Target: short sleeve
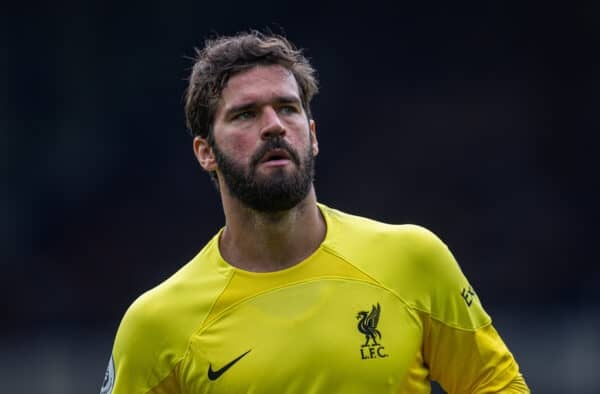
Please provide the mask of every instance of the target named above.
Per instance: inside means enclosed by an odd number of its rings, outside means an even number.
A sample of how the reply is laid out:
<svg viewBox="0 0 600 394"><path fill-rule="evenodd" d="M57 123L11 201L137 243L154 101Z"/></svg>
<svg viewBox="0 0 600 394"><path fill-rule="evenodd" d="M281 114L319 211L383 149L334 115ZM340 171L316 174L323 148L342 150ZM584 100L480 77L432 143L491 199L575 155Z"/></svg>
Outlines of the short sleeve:
<svg viewBox="0 0 600 394"><path fill-rule="evenodd" d="M145 301L143 296L134 302L124 315L116 335L111 358L113 373L111 392L107 389L106 394L132 394L153 392L157 387L171 386L169 393L178 393L174 376L174 368L178 360L176 354L170 351L171 347L168 342L169 336L165 332L164 324L153 308L153 304Z"/></svg>
<svg viewBox="0 0 600 394"><path fill-rule="evenodd" d="M491 318L485 311L474 288L469 282L450 251L445 244L433 235L429 240L425 254L426 260L425 264L431 276L429 295L428 313L421 313L424 325L424 341L423 345L424 361L429 368L432 379L439 382L444 389L451 393L461 392L478 393L500 392L510 385L513 380L520 377L519 368L513 356L491 323Z"/></svg>

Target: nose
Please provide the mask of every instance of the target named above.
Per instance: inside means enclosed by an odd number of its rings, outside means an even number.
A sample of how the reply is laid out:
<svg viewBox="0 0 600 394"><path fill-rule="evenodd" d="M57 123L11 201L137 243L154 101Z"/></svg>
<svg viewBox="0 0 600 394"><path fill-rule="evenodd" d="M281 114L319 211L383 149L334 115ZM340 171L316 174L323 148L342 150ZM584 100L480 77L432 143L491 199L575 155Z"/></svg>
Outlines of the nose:
<svg viewBox="0 0 600 394"><path fill-rule="evenodd" d="M267 106L269 107L265 107L263 114L263 120L261 130L261 139L269 139L276 136L281 136L285 135L285 129L284 125L277 112L273 107Z"/></svg>

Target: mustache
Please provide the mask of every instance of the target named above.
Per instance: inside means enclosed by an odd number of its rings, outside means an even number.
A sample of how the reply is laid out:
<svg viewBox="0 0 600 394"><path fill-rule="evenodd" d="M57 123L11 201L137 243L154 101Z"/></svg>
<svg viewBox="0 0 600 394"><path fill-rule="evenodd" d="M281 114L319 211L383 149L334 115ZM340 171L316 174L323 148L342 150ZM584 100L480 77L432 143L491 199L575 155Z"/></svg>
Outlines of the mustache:
<svg viewBox="0 0 600 394"><path fill-rule="evenodd" d="M300 165L300 160L298 155L296 151L284 140L278 136L269 139L260 147L257 150L252 156L250 160L251 164L253 167L257 166L265 154L271 150L276 149L283 149L287 151L290 156L291 160L298 166Z"/></svg>

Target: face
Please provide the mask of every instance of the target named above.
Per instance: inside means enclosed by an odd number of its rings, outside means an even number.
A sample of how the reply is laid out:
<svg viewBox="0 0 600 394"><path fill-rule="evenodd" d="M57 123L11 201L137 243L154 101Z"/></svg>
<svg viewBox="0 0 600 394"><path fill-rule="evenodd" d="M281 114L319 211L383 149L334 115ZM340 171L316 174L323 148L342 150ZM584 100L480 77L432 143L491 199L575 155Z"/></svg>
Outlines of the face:
<svg viewBox="0 0 600 394"><path fill-rule="evenodd" d="M194 143L197 156L204 169L217 171L221 188L226 187L229 194L251 208L263 212L276 212L292 208L305 198L312 186L314 171L314 157L318 152L314 122L308 120L300 100L298 86L292 74L282 66L258 66L230 78L222 93L213 124L214 144L210 146L200 138L196 138Z"/></svg>

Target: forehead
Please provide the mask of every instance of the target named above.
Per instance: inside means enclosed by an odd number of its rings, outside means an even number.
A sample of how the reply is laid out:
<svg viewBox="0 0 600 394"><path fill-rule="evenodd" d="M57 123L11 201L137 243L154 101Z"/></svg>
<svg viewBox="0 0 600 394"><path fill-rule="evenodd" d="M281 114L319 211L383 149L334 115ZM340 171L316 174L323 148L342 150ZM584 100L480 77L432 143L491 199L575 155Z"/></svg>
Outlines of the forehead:
<svg viewBox="0 0 600 394"><path fill-rule="evenodd" d="M264 66L257 66L234 75L229 79L222 92L217 110L217 114L234 106L256 102L268 102L279 97L294 97L300 100L298 85L292 73L287 69L279 65L266 65Z"/></svg>

